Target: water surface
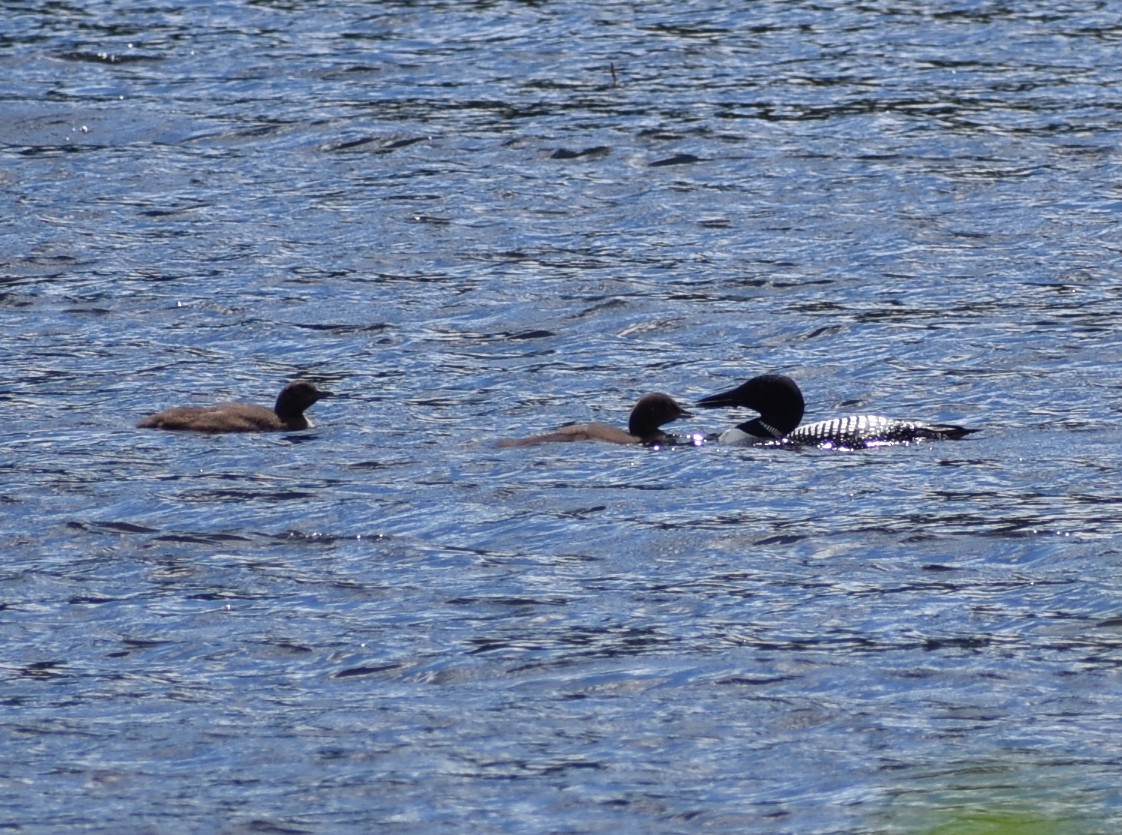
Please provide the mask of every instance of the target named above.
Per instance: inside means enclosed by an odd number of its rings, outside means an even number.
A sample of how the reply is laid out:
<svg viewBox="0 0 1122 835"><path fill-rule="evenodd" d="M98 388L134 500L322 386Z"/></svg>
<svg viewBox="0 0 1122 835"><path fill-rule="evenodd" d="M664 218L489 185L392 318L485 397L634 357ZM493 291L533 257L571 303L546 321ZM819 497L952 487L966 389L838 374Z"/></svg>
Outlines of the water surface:
<svg viewBox="0 0 1122 835"><path fill-rule="evenodd" d="M1113 832L1119 827L1122 631L1118 316L1122 315L1120 8L1111 3L1022 8L986 3L523 4L240 2L200 7L153 3L8 3L0 39L0 349L7 358L0 443L0 638L0 823L24 831L630 831L937 832L990 823L1049 832ZM580 445L497 450L489 441L594 419L621 425L641 393L663 389L686 403L768 370L798 379L812 419L861 411L979 426L967 441L846 453L699 446L657 451ZM199 437L134 430L138 417L167 406L235 399L269 403L286 380L303 375L341 393L311 409L316 429L291 435ZM714 432L747 416L705 410L681 430Z"/></svg>

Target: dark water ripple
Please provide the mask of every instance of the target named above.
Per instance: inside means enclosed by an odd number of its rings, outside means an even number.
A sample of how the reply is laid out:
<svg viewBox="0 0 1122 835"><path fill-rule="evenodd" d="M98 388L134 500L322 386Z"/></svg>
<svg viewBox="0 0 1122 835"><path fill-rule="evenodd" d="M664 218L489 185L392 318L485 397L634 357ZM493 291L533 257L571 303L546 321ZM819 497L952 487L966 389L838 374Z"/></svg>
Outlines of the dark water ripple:
<svg viewBox="0 0 1122 835"><path fill-rule="evenodd" d="M936 832L994 823L1013 831L1112 832L1118 828L1120 622L1119 341L1119 16L1113 4L754 3L750 7L652 4L246 3L198 7L156 3L7 3L0 39L0 346L7 358L0 437L0 636L0 824L25 830L397 831L645 831ZM966 442L845 454L719 448L497 450L484 441L591 419L620 424L641 392L662 388L687 402L764 370L786 370L805 388L809 418L860 410L960 422L984 429ZM282 380L308 375L341 393L311 410L316 429L291 436L192 438L135 431L137 417L176 402L273 399ZM681 429L714 432L738 417L705 412Z"/></svg>

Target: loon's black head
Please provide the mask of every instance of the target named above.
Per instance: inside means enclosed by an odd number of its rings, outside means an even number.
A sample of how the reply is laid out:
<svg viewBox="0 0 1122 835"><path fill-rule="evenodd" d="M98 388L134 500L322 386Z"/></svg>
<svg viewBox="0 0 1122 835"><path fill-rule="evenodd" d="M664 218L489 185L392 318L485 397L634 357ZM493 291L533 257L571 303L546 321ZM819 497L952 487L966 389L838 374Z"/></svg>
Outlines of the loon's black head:
<svg viewBox="0 0 1122 835"><path fill-rule="evenodd" d="M785 436L797 427L803 416L805 404L801 391L792 379L783 375L767 374L755 377L735 389L702 398L696 405L705 408L743 406L751 408L760 413L760 417L739 425L740 429L749 434L763 438L773 438Z"/></svg>
<svg viewBox="0 0 1122 835"><path fill-rule="evenodd" d="M649 393L640 398L630 415L628 431L632 435L646 440L660 435L659 428L663 425L678 419L693 416L669 396L661 393Z"/></svg>

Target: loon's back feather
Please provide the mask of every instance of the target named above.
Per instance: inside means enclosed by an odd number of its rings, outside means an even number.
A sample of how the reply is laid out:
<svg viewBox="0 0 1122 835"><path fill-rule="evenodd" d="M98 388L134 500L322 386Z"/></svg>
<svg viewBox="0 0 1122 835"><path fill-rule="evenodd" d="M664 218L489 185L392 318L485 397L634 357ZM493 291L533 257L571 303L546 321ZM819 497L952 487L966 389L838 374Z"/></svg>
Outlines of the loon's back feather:
<svg viewBox="0 0 1122 835"><path fill-rule="evenodd" d="M794 446L818 446L851 449L859 449L882 445L906 443L928 439L957 439L976 431L952 424L937 424L918 421L896 419L873 415L853 415L801 425L782 438L782 444Z"/></svg>

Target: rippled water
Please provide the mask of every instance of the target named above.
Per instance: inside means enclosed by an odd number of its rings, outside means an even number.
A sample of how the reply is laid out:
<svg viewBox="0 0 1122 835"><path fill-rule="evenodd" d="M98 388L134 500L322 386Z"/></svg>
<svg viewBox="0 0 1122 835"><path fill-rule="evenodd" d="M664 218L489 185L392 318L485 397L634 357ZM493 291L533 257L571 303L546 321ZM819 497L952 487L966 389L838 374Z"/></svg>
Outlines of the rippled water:
<svg viewBox="0 0 1122 835"><path fill-rule="evenodd" d="M627 4L239 2L187 5L152 3L6 3L0 42L0 346L6 359L0 451L0 826L31 831L965 831L1114 832L1121 823L1122 640L1120 415L1122 8L1117 4L877 3ZM496 450L489 439L546 431L572 419L621 424L640 393L662 389L687 402L773 369L800 381L812 420L855 411L964 423L984 430L965 441L846 453L700 446L658 451L579 445ZM270 403L284 381L303 375L341 393L311 409L316 429L293 435L198 437L133 430L139 416L170 405L236 399ZM707 410L680 429L713 432L745 418Z"/></svg>

